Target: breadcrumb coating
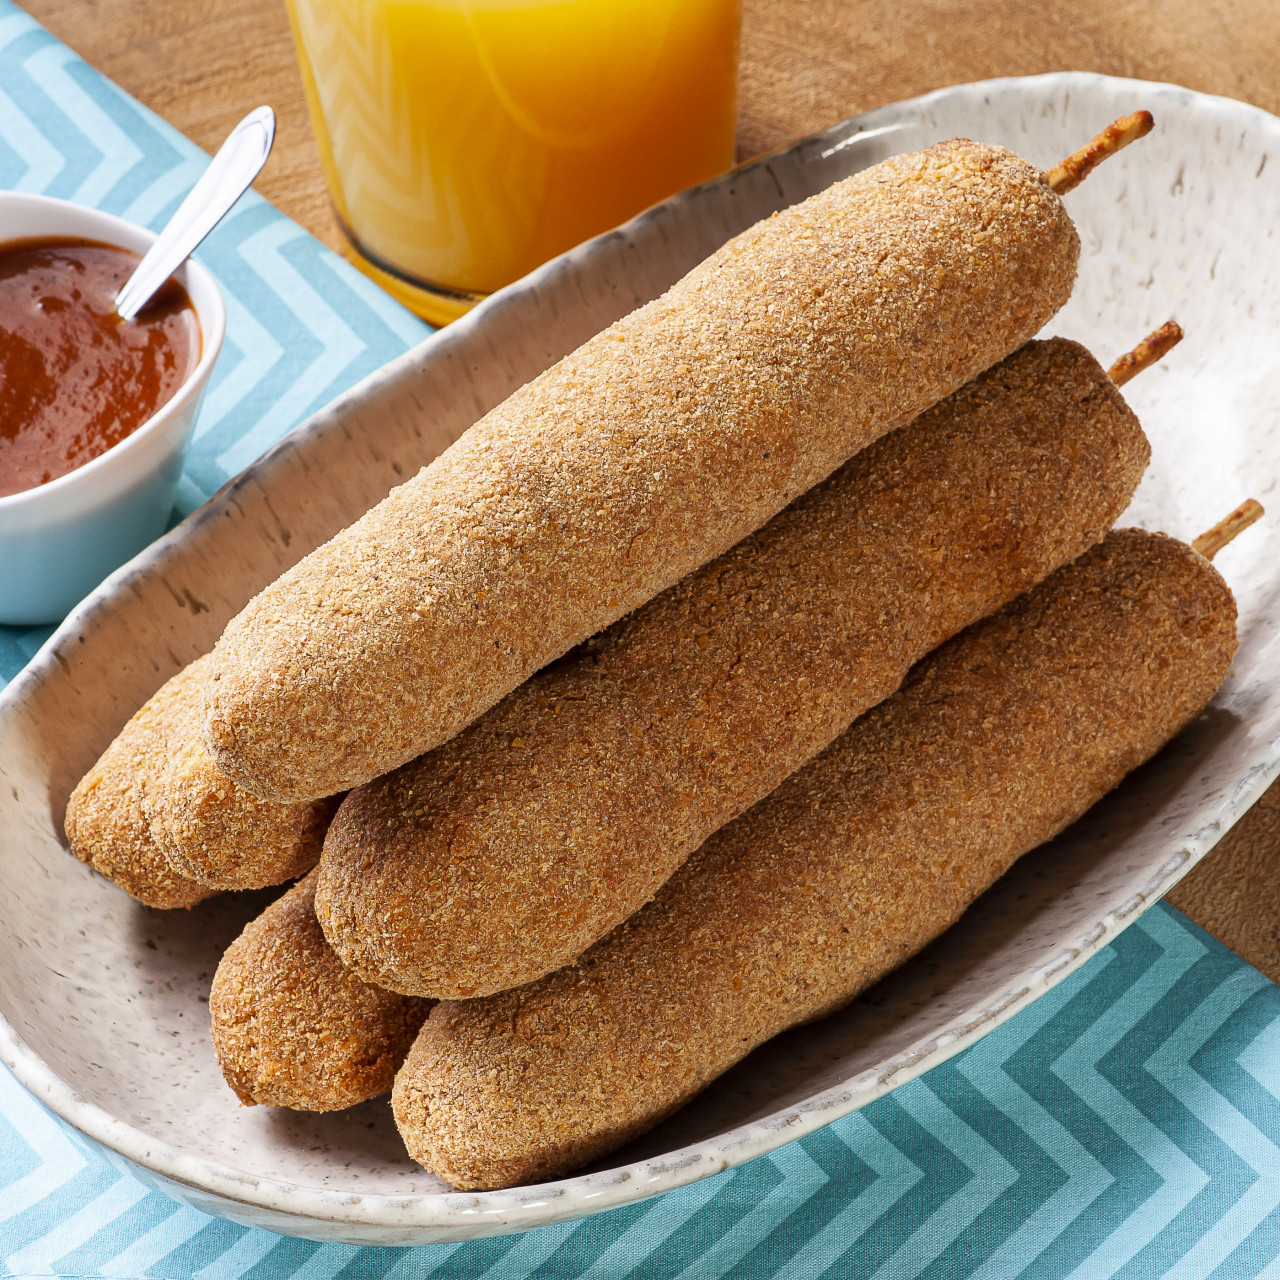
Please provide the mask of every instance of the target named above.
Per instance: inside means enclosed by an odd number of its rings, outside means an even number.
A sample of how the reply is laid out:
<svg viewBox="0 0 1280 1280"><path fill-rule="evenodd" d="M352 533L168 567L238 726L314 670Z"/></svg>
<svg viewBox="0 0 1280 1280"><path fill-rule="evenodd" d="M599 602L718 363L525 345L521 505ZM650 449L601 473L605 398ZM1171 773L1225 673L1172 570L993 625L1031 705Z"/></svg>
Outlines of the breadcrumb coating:
<svg viewBox="0 0 1280 1280"><path fill-rule="evenodd" d="M178 695L170 701L168 752L149 761L150 773L142 807L151 821L153 837L178 873L222 890L258 888L283 883L309 871L319 859L325 831L341 797L300 804L282 804L260 799L219 772L201 739L201 687L210 660L207 655L196 660L176 677Z"/></svg>
<svg viewBox="0 0 1280 1280"><path fill-rule="evenodd" d="M1080 244L1064 206L1035 168L1003 149L960 139L889 159L765 220L728 243L661 297L614 324L492 410L422 472L259 594L225 629L204 688L204 739L220 770L263 798L296 803L364 784L449 739L542 666L728 549L878 436L902 425L1031 338L1070 296Z"/></svg>
<svg viewBox="0 0 1280 1280"><path fill-rule="evenodd" d="M294 886L250 924L226 952L215 974L210 997L213 1042L223 1075L242 1103L316 1111L339 1110L386 1092L432 1003L387 992L361 982L345 970L325 941L313 911L315 872Z"/></svg>
<svg viewBox="0 0 1280 1280"><path fill-rule="evenodd" d="M825 752L701 848L646 906L573 965L517 990L477 1000L442 1003L431 1013L397 1078L392 1102L411 1156L461 1189L503 1187L552 1177L603 1154L660 1121L766 1038L839 1007L936 937L1019 856L1062 830L1196 716L1221 682L1236 648L1234 600L1207 560L1163 534L1119 531L999 613L962 633L919 664L901 690L860 719Z"/></svg>
<svg viewBox="0 0 1280 1280"><path fill-rule="evenodd" d="M188 908L211 896L216 890L179 873L156 841L144 803L157 761L166 759L174 746L171 727L186 690L181 674L170 680L133 716L71 794L63 823L72 853L144 904L163 909Z"/></svg>
<svg viewBox="0 0 1280 1280"><path fill-rule="evenodd" d="M523 985L567 964L639 908L712 833L773 790L867 709L895 691L913 663L957 631L995 610L1103 537L1131 500L1150 453L1141 429L1101 366L1077 343L1032 342L905 427L879 440L745 541L527 682L451 742L348 795L326 838L316 904L323 929L343 961L366 981L419 997L465 998Z"/></svg>
<svg viewBox="0 0 1280 1280"><path fill-rule="evenodd" d="M67 814L67 834L75 853L151 906L189 906L217 891L266 887L298 877L318 862L326 827L342 797L288 806L261 800L218 772L201 739L201 688L209 659L206 654L172 677L128 724L73 793Z"/></svg>

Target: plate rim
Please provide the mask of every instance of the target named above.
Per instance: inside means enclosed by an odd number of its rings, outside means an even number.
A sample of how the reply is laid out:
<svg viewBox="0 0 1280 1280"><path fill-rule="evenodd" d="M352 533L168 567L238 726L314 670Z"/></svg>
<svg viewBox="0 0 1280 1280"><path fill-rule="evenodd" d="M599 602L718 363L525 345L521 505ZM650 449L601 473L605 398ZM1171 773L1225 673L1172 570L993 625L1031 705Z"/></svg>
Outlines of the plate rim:
<svg viewBox="0 0 1280 1280"><path fill-rule="evenodd" d="M678 1189L770 1152L841 1118L952 1057L1002 1024L1076 970L1151 906L1198 862L1280 773L1280 738L1266 744L1267 758L1239 778L1217 817L1185 838L1129 900L1105 913L1020 984L961 1012L879 1066L723 1134L611 1170L498 1191L449 1191L396 1195L307 1186L236 1170L149 1135L90 1101L55 1073L0 1013L0 1059L35 1099L87 1138L134 1166L145 1181L165 1183L279 1220L278 1229L323 1228L326 1241L344 1238L331 1228L350 1227L352 1243L367 1243L371 1229L416 1237L410 1243L441 1243L540 1227L582 1218ZM671 197L624 224L559 256L367 376L277 442L178 526L110 577L74 610L0 694L0 719L19 713L26 698L94 615L207 519L241 486L327 419L419 360L425 349L459 342L487 320L599 245L689 200L693 193L767 166L779 157L863 136L908 114L921 115L956 95L1098 87L1149 99L1174 95L1199 108L1273 131L1280 142L1280 118L1253 104L1172 84L1089 72L1064 71L961 83L860 113Z"/></svg>

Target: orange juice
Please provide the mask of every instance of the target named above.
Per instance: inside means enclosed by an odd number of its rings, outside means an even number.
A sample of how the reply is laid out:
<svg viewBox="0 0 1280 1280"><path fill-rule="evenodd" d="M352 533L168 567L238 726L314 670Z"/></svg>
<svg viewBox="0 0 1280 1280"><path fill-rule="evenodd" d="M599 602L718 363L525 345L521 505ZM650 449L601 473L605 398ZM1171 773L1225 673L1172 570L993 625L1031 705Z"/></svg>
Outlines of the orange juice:
<svg viewBox="0 0 1280 1280"><path fill-rule="evenodd" d="M288 0L311 113L334 205L363 267L429 318L443 320L583 239L617 224L650 204L728 167L733 158L738 0Z"/></svg>

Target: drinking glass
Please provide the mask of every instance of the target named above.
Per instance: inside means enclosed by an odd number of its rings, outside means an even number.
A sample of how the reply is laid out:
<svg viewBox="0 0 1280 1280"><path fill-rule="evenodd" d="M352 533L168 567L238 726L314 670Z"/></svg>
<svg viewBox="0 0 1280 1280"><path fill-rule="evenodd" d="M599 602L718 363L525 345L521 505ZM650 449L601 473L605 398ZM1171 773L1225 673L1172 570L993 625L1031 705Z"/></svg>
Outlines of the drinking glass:
<svg viewBox="0 0 1280 1280"><path fill-rule="evenodd" d="M576 243L618 224L650 204L730 167L734 144L739 0L287 0L307 98L331 198L357 265L417 312L437 324L455 318L486 295Z"/></svg>

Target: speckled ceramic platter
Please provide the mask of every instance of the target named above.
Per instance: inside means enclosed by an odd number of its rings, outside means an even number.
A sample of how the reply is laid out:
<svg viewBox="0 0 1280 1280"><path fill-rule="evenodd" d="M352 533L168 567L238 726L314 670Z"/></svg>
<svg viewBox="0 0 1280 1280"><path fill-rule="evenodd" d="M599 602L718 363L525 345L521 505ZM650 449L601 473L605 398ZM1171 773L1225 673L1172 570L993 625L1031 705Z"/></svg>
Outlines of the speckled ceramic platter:
<svg viewBox="0 0 1280 1280"><path fill-rule="evenodd" d="M869 113L673 200L552 263L378 373L305 425L87 600L0 699L0 1054L37 1098L149 1183L191 1205L242 1223L323 1240L396 1244L455 1240L573 1219L686 1184L779 1146L865 1104L972 1042L1079 966L1200 859L1280 770L1280 498L1274 494L1280 463L1280 119L1241 104L1164 85L1067 74L962 86ZM267 896L226 897L171 916L138 907L66 854L59 831L68 791L136 707L179 667L210 647L224 624L258 589L438 453L486 409L614 318L657 294L722 241L751 222L885 156L958 134L1003 143L1047 167L1117 116L1142 106L1154 111L1158 128L1067 197L1084 242L1078 292L1052 329L1085 341L1107 362L1172 314L1190 336L1165 362L1125 389L1151 432L1155 458L1128 520L1191 538L1250 494L1277 509L1218 558L1241 603L1241 649L1232 675L1204 718L1062 838L1028 857L933 948L842 1014L769 1043L658 1130L596 1170L552 1184L483 1194L454 1193L405 1158L384 1100L323 1117L240 1108L219 1077L207 1035L207 987L222 949Z"/></svg>

